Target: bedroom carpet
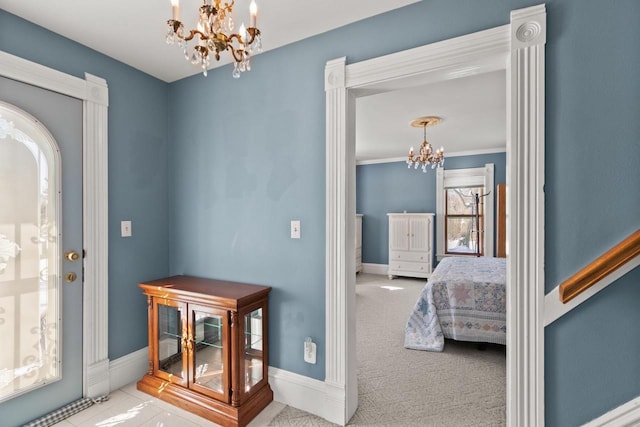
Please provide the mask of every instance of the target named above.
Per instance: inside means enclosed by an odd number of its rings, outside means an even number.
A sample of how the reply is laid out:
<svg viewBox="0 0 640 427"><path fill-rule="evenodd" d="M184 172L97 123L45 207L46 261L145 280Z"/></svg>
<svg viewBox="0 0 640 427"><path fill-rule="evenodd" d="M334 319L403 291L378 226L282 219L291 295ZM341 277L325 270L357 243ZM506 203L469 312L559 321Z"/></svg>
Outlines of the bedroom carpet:
<svg viewBox="0 0 640 427"><path fill-rule="evenodd" d="M504 346L488 344L482 352L475 343L465 343L446 340L444 352L438 353L404 349L404 325L424 285L424 280L403 278L388 280L386 276L359 274L357 280L356 292L357 316L357 339L359 407L348 426L502 426L506 424L506 362ZM276 427L329 426L333 424L311 414L287 406L268 425Z"/></svg>

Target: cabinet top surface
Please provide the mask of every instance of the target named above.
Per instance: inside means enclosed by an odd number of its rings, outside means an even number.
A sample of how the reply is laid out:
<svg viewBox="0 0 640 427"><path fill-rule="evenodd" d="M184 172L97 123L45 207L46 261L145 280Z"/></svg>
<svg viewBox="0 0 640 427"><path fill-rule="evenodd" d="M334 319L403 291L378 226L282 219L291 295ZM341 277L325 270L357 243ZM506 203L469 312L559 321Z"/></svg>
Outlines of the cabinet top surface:
<svg viewBox="0 0 640 427"><path fill-rule="evenodd" d="M272 287L257 285L189 276L174 276L140 283L139 286L147 293L162 293L169 291L179 294L192 294L209 295L224 299L235 300L239 300L260 294L267 295L270 291Z"/></svg>

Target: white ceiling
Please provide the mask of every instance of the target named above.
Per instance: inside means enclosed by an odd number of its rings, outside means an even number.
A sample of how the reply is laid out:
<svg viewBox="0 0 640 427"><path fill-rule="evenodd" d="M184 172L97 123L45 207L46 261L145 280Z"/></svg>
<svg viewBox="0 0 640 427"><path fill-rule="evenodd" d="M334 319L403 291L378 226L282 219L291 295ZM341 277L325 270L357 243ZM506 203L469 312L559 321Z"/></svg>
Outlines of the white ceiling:
<svg viewBox="0 0 640 427"><path fill-rule="evenodd" d="M427 139L435 149L444 146L445 156L449 153L459 154L504 151L506 144L506 71L501 70L399 90L364 97L356 99L356 160L361 161L406 157L411 146L417 151L423 140L423 129L410 126L410 122L421 116L439 116L443 120L436 126L427 128Z"/></svg>
<svg viewBox="0 0 640 427"><path fill-rule="evenodd" d="M422 141L422 129L410 127L409 122L418 117L428 115L441 116L443 120L438 126L427 129L427 138L435 147L444 146L445 153L478 152L504 149L506 140L505 121L505 72L501 71L466 77L364 97L357 100L356 159L361 160L405 157L410 146L418 147ZM165 81L170 82L199 73L199 68L185 60L179 48L165 44L166 20L171 17L170 0L112 0L106 1L64 0L46 1L0 0L2 9L71 39ZM258 26L263 34L263 46L266 51L378 14L414 3L420 0L329 0L319 1L283 0L256 0L258 4ZM195 24L200 0L180 0L181 21ZM234 17L237 25L248 20L248 0L236 0ZM213 67L228 63L229 55L224 55L220 62L214 62Z"/></svg>
<svg viewBox="0 0 640 427"><path fill-rule="evenodd" d="M199 68L187 62L178 46L167 45L165 41L167 19L171 18L171 0L60 0L46 1L24 0L0 0L0 6L7 11L80 43L167 82L171 82L200 72ZM270 50L347 24L419 1L415 0L334 0L312 1L290 0L256 0L258 7L258 26L262 33L264 51ZM194 28L197 21L197 9L202 4L202 0L180 0L180 16L186 28ZM236 0L234 8L234 20L238 29L242 22L248 23L250 0ZM220 60L211 66L223 65L229 62L229 55L225 54Z"/></svg>

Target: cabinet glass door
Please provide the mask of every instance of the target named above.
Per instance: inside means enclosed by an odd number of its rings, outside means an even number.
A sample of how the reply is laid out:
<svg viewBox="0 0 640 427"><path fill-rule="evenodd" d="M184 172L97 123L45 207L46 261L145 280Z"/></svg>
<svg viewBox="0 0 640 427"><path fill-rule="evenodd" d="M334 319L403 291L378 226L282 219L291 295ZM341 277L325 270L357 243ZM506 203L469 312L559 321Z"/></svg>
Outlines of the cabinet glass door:
<svg viewBox="0 0 640 427"><path fill-rule="evenodd" d="M229 388L229 368L228 353L226 335L227 312L210 308L190 305L192 338L190 346L190 352L192 356L192 371L190 387L201 392L217 398L227 400Z"/></svg>
<svg viewBox="0 0 640 427"><path fill-rule="evenodd" d="M242 369L241 373L244 379L244 392L248 393L252 388L263 380L263 359L264 344L263 337L263 308L258 308L244 315L244 340L243 357L241 363Z"/></svg>
<svg viewBox="0 0 640 427"><path fill-rule="evenodd" d="M183 339L184 335L183 308L179 303L174 303L167 301L164 303L156 302L157 324L157 340L156 344L157 358L156 362L157 364L156 371L159 376L176 383L186 383L185 368L186 361L183 357L184 343Z"/></svg>

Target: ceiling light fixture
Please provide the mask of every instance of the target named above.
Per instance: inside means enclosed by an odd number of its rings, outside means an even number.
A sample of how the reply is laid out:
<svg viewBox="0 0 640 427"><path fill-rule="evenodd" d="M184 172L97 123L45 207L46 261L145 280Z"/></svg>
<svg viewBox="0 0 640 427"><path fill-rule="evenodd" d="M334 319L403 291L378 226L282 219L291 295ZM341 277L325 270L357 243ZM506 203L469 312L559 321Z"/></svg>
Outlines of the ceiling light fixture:
<svg viewBox="0 0 640 427"><path fill-rule="evenodd" d="M199 10L199 18L196 29L186 31L183 24L179 18L179 0L171 0L173 17L167 21L168 29L166 40L167 44L174 44L177 40L178 46L182 48L185 58L195 65L199 65L202 69L203 75L207 76L207 69L210 64L210 56L215 55L216 60L220 60L220 53L229 50L234 60L233 77L239 78L241 72L250 71L250 58L253 53L262 51L261 32L256 26L257 14L257 8L255 0L250 1L250 25L245 30L244 23L240 27L239 34L233 33L234 23L232 15L234 0L229 3L218 0L210 0L210 4L205 0ZM190 56L187 47L187 42L197 37L198 42Z"/></svg>
<svg viewBox="0 0 640 427"><path fill-rule="evenodd" d="M418 155L414 155L414 148L411 146L407 160L408 168L414 167L416 169L420 166L422 167L422 171L426 173L427 166L431 165L431 169L443 166L445 161L444 154L444 148L442 147L434 153L430 144L426 138L426 127L434 126L440 123L441 119L440 117L432 116L425 116L413 120L410 124L414 127L423 127L424 131L424 139L420 147Z"/></svg>

